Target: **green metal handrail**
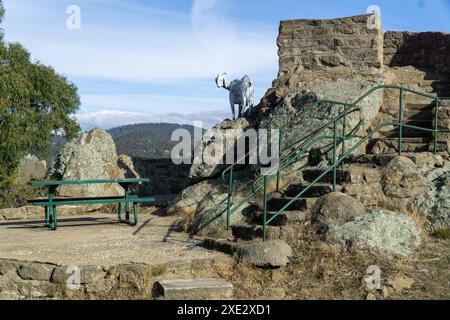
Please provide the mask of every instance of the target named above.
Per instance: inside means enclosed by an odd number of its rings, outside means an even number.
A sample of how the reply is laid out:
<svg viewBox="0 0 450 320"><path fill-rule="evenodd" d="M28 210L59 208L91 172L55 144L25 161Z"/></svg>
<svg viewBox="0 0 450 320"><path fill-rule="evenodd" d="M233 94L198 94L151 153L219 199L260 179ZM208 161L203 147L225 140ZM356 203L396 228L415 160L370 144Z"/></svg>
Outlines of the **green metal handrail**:
<svg viewBox="0 0 450 320"><path fill-rule="evenodd" d="M277 217L285 211L296 201L300 198L325 176L333 170L334 179L333 180L333 190L336 191L336 175L337 167L349 156L363 144L369 140L373 135L385 127L393 126L402 128L403 127L423 131L436 133L436 130L409 125L397 122L388 122L380 125L364 137L342 156L338 159L335 158L332 165L321 174L312 182L292 199L276 213L272 215L270 219L267 219L267 194L264 194L263 215L264 215L263 226L263 240L266 240L267 236L267 226ZM267 185L269 181L265 175L263 188L267 193ZM450 130L444 130L438 129L438 133L450 132ZM335 146L337 138L335 134L333 138ZM315 141L317 144L318 140Z"/></svg>
<svg viewBox="0 0 450 320"><path fill-rule="evenodd" d="M303 112L309 112L311 109L316 108L323 104L329 104L338 105L348 107L352 104L348 103L330 100L319 100L315 102L315 103L303 110ZM280 132L280 141L279 145L281 149L282 142L282 138L284 134L287 127L294 125L301 121L303 119L294 119L289 121L279 128ZM238 162L243 159L238 159L235 164L231 165L222 171L221 178L224 183L227 183L226 178L226 174L240 164ZM244 158L248 156L253 152L257 151L258 147L257 145L256 149L250 151L244 155ZM301 139L291 145L289 148L301 142Z"/></svg>
<svg viewBox="0 0 450 320"><path fill-rule="evenodd" d="M337 150L337 145L342 143L342 155L339 160L339 164L343 165L346 158L358 147L374 134L389 124L383 124L368 135L364 141L358 144L356 148L354 146L350 152L345 152L345 141L356 136L347 136L345 132L345 119L349 112L355 112L354 107L375 91L383 89L396 89L400 90L400 102L399 123L391 123L392 125L399 124L399 155L402 151L403 128L411 128L431 132L433 132L434 152L437 150L437 134L440 132L447 132L438 129L438 109L440 100L447 100L447 98L441 98L399 86L391 85L380 85L371 89L353 103L351 104L328 100L322 100L318 103L330 103L343 105L348 108L327 125L318 130L306 143L299 147L294 151L295 157L288 160L287 164L282 166L282 169L278 169L277 176L277 190L279 190L280 172L308 150L311 146L319 141L330 137L323 136L313 139L321 132L329 128L330 123L334 123L333 134L333 163L336 164ZM404 94L406 92L412 93L421 96L429 98L436 101L435 122L435 126L434 130L403 124ZM264 176L259 178L252 186L252 193L246 197L236 206L232 209L233 177L233 170L234 166L227 169L230 170L229 183L229 189L227 209L227 229L230 225L230 216L244 204L254 196L262 189L267 192L267 184L275 177ZM264 239L267 225L277 217L282 211L274 216L267 223L267 208L265 204L264 212ZM343 131L343 135L337 139L337 121L344 118ZM307 187L303 192L308 190L332 169L330 169ZM337 165L334 165L333 182L333 190L336 190L336 171ZM255 189L255 184L262 180L263 179L264 183ZM267 193L263 197L266 204L267 199ZM225 182L225 171L222 177ZM360 122L357 128L359 128L362 122ZM353 132L359 130L354 128ZM284 125L282 129L287 128Z"/></svg>
<svg viewBox="0 0 450 320"><path fill-rule="evenodd" d="M252 186L252 192L247 196L236 206L232 208L233 191L234 189L233 184L234 170L239 163L239 159L236 163L230 166L223 171L221 177L223 182L228 184L227 212L227 220L226 218L227 230L230 226L231 215L241 207L247 202L261 190L262 186L255 191ZM352 104L348 103L329 100L319 100L303 111L307 112L314 108L316 108L323 104L330 104L342 106L345 108L349 107ZM282 137L284 136L285 130L288 127L294 125L302 120L296 119L285 124L280 128L279 143L280 150L283 142ZM305 139L309 139L311 138L305 137L294 143L288 148L290 148ZM277 173L277 190L279 189L280 177ZM348 114L346 109L341 115L345 118ZM244 157L246 157L256 150L254 149L248 152ZM346 121L344 120L343 132L347 129L345 127ZM226 174L229 173L228 177L228 181L226 181ZM316 134L318 131L317 132L312 134Z"/></svg>

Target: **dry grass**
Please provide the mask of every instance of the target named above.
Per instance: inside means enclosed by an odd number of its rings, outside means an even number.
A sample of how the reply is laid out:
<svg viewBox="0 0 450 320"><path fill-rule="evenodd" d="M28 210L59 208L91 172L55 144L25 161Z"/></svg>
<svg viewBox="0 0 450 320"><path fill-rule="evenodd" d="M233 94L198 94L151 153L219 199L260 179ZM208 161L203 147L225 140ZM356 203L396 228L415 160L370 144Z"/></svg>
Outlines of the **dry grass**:
<svg viewBox="0 0 450 320"><path fill-rule="evenodd" d="M236 264L229 272L222 272L221 276L233 283L236 290L236 299L290 299L294 300L329 299L365 299L369 291L365 282L368 267L374 265L379 266L381 270L382 285L388 287L388 280L392 279L398 275L404 275L412 278L416 281L412 288L401 292L394 292L392 288L387 299L450 299L450 274L449 270L450 262L448 241L429 241L421 248L413 261L395 256L388 257L380 255L376 252L342 252L338 247L316 240L314 235L305 227L304 233L305 237L294 244L290 243L294 252L293 260L288 266L275 270L255 268L246 264ZM384 299L380 291L374 291L378 299Z"/></svg>

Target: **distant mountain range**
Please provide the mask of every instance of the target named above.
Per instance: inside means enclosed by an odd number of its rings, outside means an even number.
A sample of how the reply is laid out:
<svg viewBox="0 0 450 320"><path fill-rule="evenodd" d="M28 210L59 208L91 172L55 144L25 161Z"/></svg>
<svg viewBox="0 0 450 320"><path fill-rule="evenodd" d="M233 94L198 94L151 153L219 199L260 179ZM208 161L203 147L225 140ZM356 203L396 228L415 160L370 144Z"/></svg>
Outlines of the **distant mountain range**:
<svg viewBox="0 0 450 320"><path fill-rule="evenodd" d="M194 127L190 125L184 125L164 123L147 123L145 124L138 124L122 126L108 130L115 142L118 154L124 154L133 157L157 159L155 158L170 158L172 148L179 142L171 142L171 134L177 129L185 129L189 131L193 139L194 137Z"/></svg>
<svg viewBox="0 0 450 320"><path fill-rule="evenodd" d="M107 130L112 136L115 143L118 155L123 154L133 157L151 159L170 158L172 148L179 142L171 142L171 136L174 130L182 128L190 132L192 139L194 138L194 126L188 125L173 124L167 123L148 123L142 124L127 125L114 128ZM67 141L64 137L58 135L53 137L50 146L46 152L38 153L32 150L31 153L36 154L41 160L46 160L49 165L54 161Z"/></svg>

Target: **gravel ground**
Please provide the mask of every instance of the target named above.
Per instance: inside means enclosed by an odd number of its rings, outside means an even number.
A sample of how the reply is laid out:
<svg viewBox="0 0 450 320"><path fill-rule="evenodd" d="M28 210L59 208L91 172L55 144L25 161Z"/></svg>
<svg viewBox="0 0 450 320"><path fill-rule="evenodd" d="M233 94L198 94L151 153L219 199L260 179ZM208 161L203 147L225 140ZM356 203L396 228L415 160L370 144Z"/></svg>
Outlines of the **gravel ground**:
<svg viewBox="0 0 450 320"><path fill-rule="evenodd" d="M115 215L95 213L88 216L63 217L58 220L59 227L57 231L51 231L44 227L42 220L22 221L0 221L0 258L52 263L60 265L97 265L108 266L131 262L135 263L158 264L169 262L189 263L190 261L202 259L227 259L226 255L201 248L196 245L199 241L177 231L177 217L163 217L152 215L141 215L139 225L134 227L118 224Z"/></svg>

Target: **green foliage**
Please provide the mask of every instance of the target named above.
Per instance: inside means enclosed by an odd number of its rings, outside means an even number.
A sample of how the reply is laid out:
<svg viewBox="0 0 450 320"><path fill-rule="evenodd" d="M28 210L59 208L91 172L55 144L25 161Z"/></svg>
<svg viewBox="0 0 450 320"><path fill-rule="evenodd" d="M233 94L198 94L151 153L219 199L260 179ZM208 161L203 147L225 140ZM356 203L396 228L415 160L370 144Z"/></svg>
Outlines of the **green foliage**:
<svg viewBox="0 0 450 320"><path fill-rule="evenodd" d="M193 139L194 137L194 127L189 125L183 125L163 123L148 123L146 124L138 124L123 126L111 129L109 132L112 136L116 145L118 155L119 154L124 154L133 157L149 159L170 158L172 148L180 142L171 142L171 134L177 129L185 129L189 131ZM192 145L194 145L194 141L192 141Z"/></svg>
<svg viewBox="0 0 450 320"><path fill-rule="evenodd" d="M27 200L38 198L46 196L46 192L45 188L38 188L34 187L29 184L16 183L15 178L12 176L7 179L1 182L0 183L0 209L5 208L12 208L24 206L28 205Z"/></svg>
<svg viewBox="0 0 450 320"><path fill-rule="evenodd" d="M21 158L30 151L41 152L47 148L53 134L61 131L71 139L79 130L78 124L69 116L75 113L80 104L76 87L64 77L57 74L51 67L32 61L29 52L18 43L6 43L0 37L0 175L9 176L14 172ZM4 10L0 9L0 20Z"/></svg>

